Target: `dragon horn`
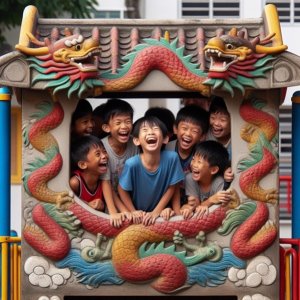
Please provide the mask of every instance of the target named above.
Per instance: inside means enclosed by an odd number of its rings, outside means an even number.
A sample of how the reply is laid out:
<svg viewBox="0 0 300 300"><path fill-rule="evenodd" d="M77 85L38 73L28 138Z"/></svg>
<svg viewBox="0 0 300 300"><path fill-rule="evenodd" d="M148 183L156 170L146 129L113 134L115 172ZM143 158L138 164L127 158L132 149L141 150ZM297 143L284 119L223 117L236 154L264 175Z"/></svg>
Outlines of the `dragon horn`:
<svg viewBox="0 0 300 300"><path fill-rule="evenodd" d="M27 55L37 56L49 54L49 48L47 47L35 48L31 48L24 46L20 44L18 44L14 47L18 50L26 54Z"/></svg>
<svg viewBox="0 0 300 300"><path fill-rule="evenodd" d="M256 52L258 53L271 54L277 54L282 52L286 50L287 46L283 44L279 19L277 11L276 6L272 4L269 4L265 6L265 17L269 34L262 40L261 44L265 44L269 41L272 41L272 45L271 47L267 47L262 45L256 45Z"/></svg>

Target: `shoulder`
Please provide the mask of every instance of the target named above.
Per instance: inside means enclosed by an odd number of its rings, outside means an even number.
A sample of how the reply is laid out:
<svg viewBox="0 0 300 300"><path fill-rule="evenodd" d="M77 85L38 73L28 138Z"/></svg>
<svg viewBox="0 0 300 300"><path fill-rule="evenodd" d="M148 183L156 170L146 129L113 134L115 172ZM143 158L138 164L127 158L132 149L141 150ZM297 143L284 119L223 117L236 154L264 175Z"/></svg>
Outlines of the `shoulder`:
<svg viewBox="0 0 300 300"><path fill-rule="evenodd" d="M213 189L220 190L223 188L224 182L224 178L222 176L218 176L214 178L212 182L212 185Z"/></svg>
<svg viewBox="0 0 300 300"><path fill-rule="evenodd" d="M140 156L137 154L129 158L125 161L125 165L129 166L133 166L139 164L140 160Z"/></svg>
<svg viewBox="0 0 300 300"><path fill-rule="evenodd" d="M178 156L178 154L176 152L168 150L164 150L161 152L161 156L164 157L172 159L177 159L175 158L179 159Z"/></svg>
<svg viewBox="0 0 300 300"><path fill-rule="evenodd" d="M139 153L139 149L133 142L133 137L129 137L131 138L129 139L127 144L126 151L130 153L132 155L137 154Z"/></svg>
<svg viewBox="0 0 300 300"><path fill-rule="evenodd" d="M78 192L80 185L80 180L78 176L75 175L71 177L69 181L69 184L72 190L76 193Z"/></svg>
<svg viewBox="0 0 300 300"><path fill-rule="evenodd" d="M170 142L166 145L165 150L174 151L175 151L176 147L177 140L174 140Z"/></svg>

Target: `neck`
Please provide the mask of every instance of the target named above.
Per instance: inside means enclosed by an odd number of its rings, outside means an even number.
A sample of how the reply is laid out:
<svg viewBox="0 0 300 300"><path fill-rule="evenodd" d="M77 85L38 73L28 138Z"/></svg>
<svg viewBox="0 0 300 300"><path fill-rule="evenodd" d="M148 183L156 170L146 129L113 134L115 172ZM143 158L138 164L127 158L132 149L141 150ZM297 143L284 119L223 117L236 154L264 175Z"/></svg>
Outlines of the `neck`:
<svg viewBox="0 0 300 300"><path fill-rule="evenodd" d="M86 172L82 171L82 176L87 186L90 190L93 190L96 186L98 182L100 174L98 174L90 172Z"/></svg>
<svg viewBox="0 0 300 300"><path fill-rule="evenodd" d="M108 140L109 144L113 150L117 155L122 155L125 151L127 147L127 144L125 143L121 143L117 141L117 140L110 136L109 136Z"/></svg>
<svg viewBox="0 0 300 300"><path fill-rule="evenodd" d="M191 148L187 149L183 149L177 144L178 153L181 159L185 159L189 157L191 154L193 149Z"/></svg>
<svg viewBox="0 0 300 300"><path fill-rule="evenodd" d="M212 181L212 178L206 178L202 180L198 182L198 183L200 187L202 192L208 192L210 190Z"/></svg>
<svg viewBox="0 0 300 300"><path fill-rule="evenodd" d="M156 171L159 165L160 161L160 152L158 153L147 153L144 152L140 154L141 160L143 165L147 170L152 172Z"/></svg>
<svg viewBox="0 0 300 300"><path fill-rule="evenodd" d="M231 138L231 136L229 135L227 136L225 136L218 139L219 142L225 146L227 145Z"/></svg>

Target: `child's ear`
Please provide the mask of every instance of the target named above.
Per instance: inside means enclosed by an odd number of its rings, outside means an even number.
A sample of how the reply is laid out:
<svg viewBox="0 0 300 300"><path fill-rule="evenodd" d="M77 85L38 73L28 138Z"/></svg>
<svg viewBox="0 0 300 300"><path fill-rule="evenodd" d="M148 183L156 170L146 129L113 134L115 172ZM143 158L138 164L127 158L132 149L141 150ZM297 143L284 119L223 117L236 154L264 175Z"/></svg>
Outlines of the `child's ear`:
<svg viewBox="0 0 300 300"><path fill-rule="evenodd" d="M212 166L214 167L210 167L211 173L211 175L214 175L218 173L219 169L219 167L217 166Z"/></svg>
<svg viewBox="0 0 300 300"><path fill-rule="evenodd" d="M110 133L110 128L108 124L103 124L102 126L102 130L107 133Z"/></svg>
<svg viewBox="0 0 300 300"><path fill-rule="evenodd" d="M139 146L140 144L139 138L135 137L133 137L133 144L134 142L135 146Z"/></svg>
<svg viewBox="0 0 300 300"><path fill-rule="evenodd" d="M167 136L163 139L163 143L166 144L167 144L169 140L169 136Z"/></svg>
<svg viewBox="0 0 300 300"><path fill-rule="evenodd" d="M87 165L85 161L79 161L78 163L78 167L82 170L86 169L87 167Z"/></svg>

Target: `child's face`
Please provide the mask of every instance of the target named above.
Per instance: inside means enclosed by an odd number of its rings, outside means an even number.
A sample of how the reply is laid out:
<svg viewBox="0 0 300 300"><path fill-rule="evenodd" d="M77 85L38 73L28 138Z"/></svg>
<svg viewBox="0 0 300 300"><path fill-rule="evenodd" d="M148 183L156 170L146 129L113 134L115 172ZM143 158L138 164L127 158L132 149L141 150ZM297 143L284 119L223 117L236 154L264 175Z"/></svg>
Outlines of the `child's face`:
<svg viewBox="0 0 300 300"><path fill-rule="evenodd" d="M141 125L139 132L139 136L138 138L134 138L134 142L136 146L141 146L143 150L143 152L149 152L160 151L161 148L163 143L167 143L168 139L168 137L163 138L163 133L158 125L154 125L150 126L149 124L145 122L145 123Z"/></svg>
<svg viewBox="0 0 300 300"><path fill-rule="evenodd" d="M218 170L218 168L216 167L211 167L207 160L202 157L202 156L198 154L199 155L194 155L192 160L191 163L191 167L192 177L194 181L200 182L204 179L206 180L212 178L212 177Z"/></svg>
<svg viewBox="0 0 300 300"><path fill-rule="evenodd" d="M92 132L94 128L95 123L94 122L92 114L89 114L77 119L74 124L73 131L74 134L78 136L83 136L92 134Z"/></svg>
<svg viewBox="0 0 300 300"><path fill-rule="evenodd" d="M224 138L229 137L231 132L230 123L230 117L228 114L221 112L215 112L217 113L212 113L210 116L210 125L213 136L217 139L221 139Z"/></svg>
<svg viewBox="0 0 300 300"><path fill-rule="evenodd" d="M92 147L91 148L87 155L86 161L84 162L85 164L86 170L90 172L98 175L106 173L108 169L108 155L104 147L96 145Z"/></svg>
<svg viewBox="0 0 300 300"><path fill-rule="evenodd" d="M130 115L126 114L120 114L112 117L110 119L108 123L103 125L103 129L105 132L110 133L111 137L118 142L124 144L128 142L132 129L132 119Z"/></svg>
<svg viewBox="0 0 300 300"><path fill-rule="evenodd" d="M174 128L175 133L177 136L178 145L179 149L186 150L184 151L191 150L191 152L193 148L196 143L200 142L201 139L203 134L202 129L200 126L190 122L183 121L179 122L179 123L177 128Z"/></svg>

